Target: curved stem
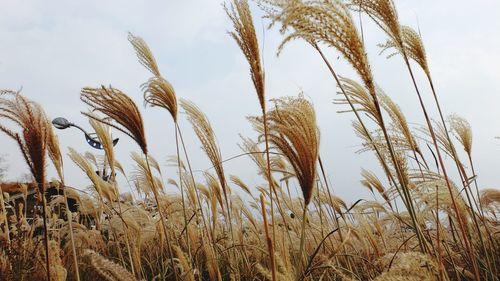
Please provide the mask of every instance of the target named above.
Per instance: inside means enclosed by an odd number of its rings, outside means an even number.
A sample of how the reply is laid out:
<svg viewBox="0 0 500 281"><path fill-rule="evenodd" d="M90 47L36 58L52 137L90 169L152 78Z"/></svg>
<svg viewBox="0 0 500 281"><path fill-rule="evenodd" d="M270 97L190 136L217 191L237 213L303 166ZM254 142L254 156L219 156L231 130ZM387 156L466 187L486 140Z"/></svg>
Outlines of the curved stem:
<svg viewBox="0 0 500 281"><path fill-rule="evenodd" d="M409 73L419 100L420 105L430 133L443 174L450 196L452 203L453 208L456 214L460 229L465 242L465 246L471 262L473 266L475 276L477 280L481 280L480 279L479 271L472 251L469 237L467 235L467 230L465 225L463 221L462 215L459 210L455 199L446 169L440 150L438 146L436 137L429 117L419 90L412 70L406 52L403 51L402 54Z"/></svg>
<svg viewBox="0 0 500 281"><path fill-rule="evenodd" d="M179 145L177 126L175 126L175 132L176 150L177 162L179 178L179 185L181 193L182 207L183 210L184 224L186 230L185 234L187 247L188 249L189 260L191 261L192 260L191 249L190 241L187 229L188 227L188 222L185 203L184 188L182 177L181 162L180 158Z"/></svg>

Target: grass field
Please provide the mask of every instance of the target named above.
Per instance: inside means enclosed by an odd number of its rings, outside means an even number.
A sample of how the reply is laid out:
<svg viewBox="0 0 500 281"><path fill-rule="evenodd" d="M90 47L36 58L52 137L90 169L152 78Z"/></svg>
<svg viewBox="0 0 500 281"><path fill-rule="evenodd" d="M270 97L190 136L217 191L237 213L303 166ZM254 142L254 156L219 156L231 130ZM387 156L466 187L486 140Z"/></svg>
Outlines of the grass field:
<svg viewBox="0 0 500 281"><path fill-rule="evenodd" d="M234 0L223 7L232 26L229 34L248 62L249 74L261 110L247 118L259 138L241 137L242 154L255 164L263 184L253 187L237 176L226 173L218 141L208 117L196 104L177 95L172 84L163 75L150 48L141 37L130 33L128 37L140 63L152 76L141 85L144 104L165 110L174 126L176 155L170 161L178 173L165 183L160 165L150 153L142 116L138 106L127 94L112 86L83 87L79 98L90 109L83 113L89 120L104 151L103 157L70 148L62 152L52 125L41 104L34 103L19 91L2 90L0 94L0 130L3 138L16 142L32 176L32 183L2 183L0 219L0 280L379 280L500 280L500 190L478 187L472 151L472 129L468 122L457 114L447 115L445 104L440 103L419 31L400 24L393 0L260 0L255 3L265 14L272 28L278 28L283 37L278 53L292 40L304 41L323 61L338 89L337 103L344 106L344 114L352 115L354 132L363 143L362 152L374 154L381 173L361 170L362 183L378 200L359 200L350 205L335 195L320 153L320 145L332 145L331 140L321 138L313 103L302 94L274 99L267 99L265 68L249 5L246 0ZM359 12L367 15L387 34L387 42L380 45L381 50L403 63L412 82L407 91L418 100L422 129L416 130L409 125L404 112L377 84L365 48L361 29L353 18ZM183 132L193 129L212 167L195 176L189 158L192 148L185 145ZM66 153L93 184L89 193L66 187L62 153ZM126 173L115 154L111 131L136 143L138 148L131 156L135 164L134 172ZM344 77L325 54L333 50L354 69L356 77ZM127 180L139 196L133 197L117 184L119 178ZM36 190L35 215L30 215L28 193ZM59 178L50 183L46 172L47 166L53 166ZM42 197L53 184L60 189L59 195ZM432 92L432 99L423 101L423 88ZM185 117L192 127L181 127L178 120ZM71 213L68 198L77 204L78 210ZM415 80L416 72L423 73L426 80ZM103 170L110 172L106 178L95 172ZM172 192L166 185L177 187L178 192ZM10 200L18 193L22 201Z"/></svg>

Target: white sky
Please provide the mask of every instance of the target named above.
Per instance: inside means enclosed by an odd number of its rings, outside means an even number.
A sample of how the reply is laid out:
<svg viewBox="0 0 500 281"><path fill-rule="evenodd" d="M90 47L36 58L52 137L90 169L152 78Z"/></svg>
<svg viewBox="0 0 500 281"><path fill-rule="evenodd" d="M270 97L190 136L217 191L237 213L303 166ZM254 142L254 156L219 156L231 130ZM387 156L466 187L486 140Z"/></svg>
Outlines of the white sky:
<svg viewBox="0 0 500 281"><path fill-rule="evenodd" d="M126 37L129 31L145 39L155 55L162 73L175 87L178 97L193 100L207 115L215 129L224 159L242 152L237 145L240 135L255 136L245 117L259 112L258 102L248 74L248 66L240 51L226 32L231 26L218 0L121 1L44 1L0 0L0 88L18 89L22 86L24 95L42 104L50 117L63 116L84 127L91 128L79 112L88 110L79 99L80 89L85 86L113 85L130 95L141 108L145 122L150 150L160 163L166 165L167 156L175 154L174 133L171 118L165 110L143 107L140 85L150 77L148 73L139 63ZM498 187L500 156L499 124L500 80L500 3L496 0L467 1L445 0L405 0L396 2L402 23L416 28L418 23L425 44L432 74L445 112L459 114L469 120L474 131L473 153L481 187ZM382 173L370 153L356 154L360 143L350 126L352 115L335 113L343 106L331 104L337 87L319 58L303 41L290 44L279 58L274 55L282 37L274 30L266 30L266 21L260 18L261 12L254 8L254 19L264 52L268 98L297 94L301 90L314 103L321 132L321 154L335 193L350 202L369 195L359 183L361 167ZM385 55L379 56L377 44L385 41L385 36L367 18L363 17L365 42L376 81L402 108L411 124L424 124L409 77L399 56L386 61ZM6 156L9 166L8 178L15 179L28 170L15 144L5 136L0 136L0 153ZM185 118L181 114L180 123L185 135L194 169L206 169L210 165ZM262 182L249 158L243 158L226 163L226 173L239 175L252 187ZM57 131L65 155L69 145L81 152L90 150L80 132L73 130ZM131 173L130 151L140 151L130 139L116 131L115 136L121 139L116 148L117 157ZM83 188L90 183L66 156L65 169L67 185ZM353 72L333 50L327 50L339 74L357 79ZM429 108L434 108L425 78L417 76ZM166 168L165 178L176 178L174 169ZM53 169L49 167L49 177L55 176ZM122 192L129 187L121 185Z"/></svg>

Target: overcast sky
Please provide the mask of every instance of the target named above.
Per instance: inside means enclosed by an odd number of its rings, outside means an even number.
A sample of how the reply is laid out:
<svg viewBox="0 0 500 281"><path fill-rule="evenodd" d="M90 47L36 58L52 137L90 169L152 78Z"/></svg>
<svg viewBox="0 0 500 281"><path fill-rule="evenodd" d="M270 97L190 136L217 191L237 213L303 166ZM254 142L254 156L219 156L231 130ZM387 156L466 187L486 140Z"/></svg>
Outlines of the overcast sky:
<svg viewBox="0 0 500 281"><path fill-rule="evenodd" d="M259 112L259 105L249 77L247 62L227 32L231 27L219 0L117 1L44 1L0 0L0 88L23 89L23 94L42 105L50 117L63 116L87 129L91 127L80 112L88 109L79 99L80 89L85 86L113 85L132 97L141 108L146 126L146 133L152 154L166 167L168 155L175 154L174 130L170 116L165 110L143 107L140 85L149 78L149 73L139 64L127 38L128 31L144 38L154 53L163 74L174 86L178 96L193 101L206 113L214 128L224 159L239 154L239 134L255 136L245 117ZM473 153L480 187L499 187L500 140L494 138L500 135L500 35L500 2L496 0L467 1L447 0L401 0L396 2L402 23L420 29L427 52L430 67L445 114L456 113L468 119L474 129ZM267 30L267 21L261 19L262 13L254 7L254 19L264 56L268 98L297 94L301 91L314 103L321 132L321 154L335 193L350 202L369 195L359 183L361 168L371 169L383 176L371 153L357 154L360 144L350 125L353 115L336 113L344 106L332 104L337 87L317 54L303 42L293 42L276 58L276 48L282 38L276 30ZM400 57L387 60L376 45L385 41L385 37L368 18L362 17L365 41L376 82L402 107L413 127L424 123L411 83ZM15 179L28 170L13 141L0 134L0 153L6 157L9 166L8 179ZM180 124L185 136L194 169L207 169L210 165L184 116L180 116ZM242 158L225 163L227 174L239 174L251 186L263 183L250 159ZM64 155L71 146L81 152L91 150L80 132L73 130L57 131ZM128 172L132 170L130 153L140 149L123 134L113 132L120 140L115 153ZM71 161L65 156L65 172L68 185L83 189L90 183ZM332 50L326 50L339 74L357 79L351 68ZM428 106L434 108L425 79L419 73L418 80ZM176 178L175 171L165 167L165 178ZM55 177L53 169L49 167L49 177ZM126 191L129 187L122 185L121 190Z"/></svg>

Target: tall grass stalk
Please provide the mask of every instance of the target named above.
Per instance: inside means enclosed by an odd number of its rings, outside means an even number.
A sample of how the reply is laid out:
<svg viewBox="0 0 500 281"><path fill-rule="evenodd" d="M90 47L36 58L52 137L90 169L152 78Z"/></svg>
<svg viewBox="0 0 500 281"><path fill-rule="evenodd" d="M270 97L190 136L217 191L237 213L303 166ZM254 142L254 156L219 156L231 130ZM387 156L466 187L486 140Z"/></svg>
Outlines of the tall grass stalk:
<svg viewBox="0 0 500 281"><path fill-rule="evenodd" d="M274 246L272 242L271 238L269 234L268 223L267 219L265 201L264 196L261 192L260 199L262 214L266 240L270 259L272 275L272 280L277 280L276 277L276 271Z"/></svg>

